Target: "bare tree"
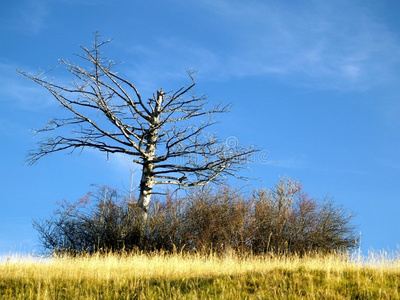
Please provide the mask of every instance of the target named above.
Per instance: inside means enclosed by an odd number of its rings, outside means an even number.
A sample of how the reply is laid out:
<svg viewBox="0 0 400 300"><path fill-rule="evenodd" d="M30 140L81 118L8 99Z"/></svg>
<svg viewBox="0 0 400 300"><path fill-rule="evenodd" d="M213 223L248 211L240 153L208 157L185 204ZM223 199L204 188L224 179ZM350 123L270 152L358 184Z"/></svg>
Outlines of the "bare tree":
<svg viewBox="0 0 400 300"><path fill-rule="evenodd" d="M83 54L77 55L89 65L84 68L61 58L58 66L64 66L75 79L66 85L56 83L53 79L47 79L44 72L36 75L17 70L18 72L47 89L70 115L70 117L50 120L46 126L37 132L49 132L56 131L61 134L41 140L36 150L28 155L28 163L33 164L48 154L65 150L73 151L79 148L92 148L108 153L120 153L130 156L133 162L142 166L142 175L140 185L140 193L137 204L142 208L146 218L154 186L162 184L171 184L180 187L198 186L221 180L228 175L234 175L246 163L250 155L258 150L251 147L243 149L237 145L232 147L220 142L215 135L205 133L205 129L214 124L212 119L204 120L205 116L227 112L230 107L218 105L209 110L205 109L205 98L190 94L196 84L192 72L187 72L192 83L173 92L164 92L161 88L150 98L144 101L135 85L114 71L116 63L103 57L102 47L111 41L99 42L97 33L92 48L81 46ZM73 129L67 132L60 130L66 127Z"/></svg>

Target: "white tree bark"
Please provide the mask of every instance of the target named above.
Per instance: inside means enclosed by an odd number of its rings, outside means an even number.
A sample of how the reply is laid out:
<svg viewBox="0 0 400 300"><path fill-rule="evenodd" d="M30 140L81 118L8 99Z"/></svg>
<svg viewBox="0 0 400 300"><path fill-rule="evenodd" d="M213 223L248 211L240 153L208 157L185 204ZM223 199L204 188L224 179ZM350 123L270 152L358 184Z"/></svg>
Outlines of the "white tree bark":
<svg viewBox="0 0 400 300"><path fill-rule="evenodd" d="M146 220L147 218L151 196L153 188L156 183L154 171L154 161L156 157L156 150L158 139L158 128L160 124L160 120L161 108L164 101L164 94L162 90L157 91L156 103L154 107L150 116L149 123L149 128L147 131L147 135L146 139L147 143L146 149L144 154L142 174L140 185L140 193L137 205L143 210L143 219Z"/></svg>

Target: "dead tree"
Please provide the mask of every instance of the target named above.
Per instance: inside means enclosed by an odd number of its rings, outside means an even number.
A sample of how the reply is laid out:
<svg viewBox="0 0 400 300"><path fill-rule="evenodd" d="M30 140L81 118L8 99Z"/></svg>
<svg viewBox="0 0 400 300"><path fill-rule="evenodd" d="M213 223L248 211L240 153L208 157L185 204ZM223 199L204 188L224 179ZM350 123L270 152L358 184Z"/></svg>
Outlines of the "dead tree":
<svg viewBox="0 0 400 300"><path fill-rule="evenodd" d="M63 66L72 74L73 80L67 84L60 84L52 79L47 79L44 72L36 75L17 70L18 72L47 89L69 114L68 118L54 118L42 129L36 132L56 132L60 135L48 136L40 141L36 150L28 154L27 164L33 164L46 155L60 151L68 150L72 152L79 148L93 148L109 154L120 153L130 156L133 162L142 166L142 175L140 185L140 193L137 205L142 208L146 217L154 186L164 184L185 187L203 185L221 180L228 175L234 175L246 163L250 155L258 150L251 147L245 148L220 143L215 135L206 134L205 130L215 122L208 117L214 114L228 112L229 106L218 105L209 110L205 109L205 96L199 97L191 94L195 84L192 72L187 72L192 83L173 92L165 92L160 88L152 97L145 101L134 84L114 71L116 63L103 57L102 47L111 41L99 42L97 33L92 48L81 46L82 54L78 55L88 66L83 67L63 59L59 60L58 67ZM71 130L62 131L66 127Z"/></svg>

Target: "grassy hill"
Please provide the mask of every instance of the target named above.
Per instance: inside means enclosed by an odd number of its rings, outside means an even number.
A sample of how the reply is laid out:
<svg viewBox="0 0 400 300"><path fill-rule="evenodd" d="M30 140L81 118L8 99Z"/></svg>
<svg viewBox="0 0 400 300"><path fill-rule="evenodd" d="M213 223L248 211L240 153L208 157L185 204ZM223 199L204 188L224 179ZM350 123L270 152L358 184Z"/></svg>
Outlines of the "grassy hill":
<svg viewBox="0 0 400 300"><path fill-rule="evenodd" d="M306 257L258 257L254 256L240 257L233 255L218 257L214 255L168 255L159 253L150 255L140 254L118 256L113 255L71 258L36 259L30 258L12 258L0 263L0 299L204 299L208 298L231 299L384 299L400 299L400 259L386 256L371 256L367 259L342 257L338 255Z"/></svg>

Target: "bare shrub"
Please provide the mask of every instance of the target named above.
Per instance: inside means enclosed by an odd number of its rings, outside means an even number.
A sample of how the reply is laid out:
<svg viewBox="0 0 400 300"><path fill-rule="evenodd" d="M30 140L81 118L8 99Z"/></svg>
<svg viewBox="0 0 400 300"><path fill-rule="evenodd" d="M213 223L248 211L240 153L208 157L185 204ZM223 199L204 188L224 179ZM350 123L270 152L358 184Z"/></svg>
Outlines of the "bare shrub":
<svg viewBox="0 0 400 300"><path fill-rule="evenodd" d="M246 223L249 217L250 207L240 193L227 187L223 187L214 192L209 188L191 190L186 197L187 204L184 216L185 238L188 248L203 251L217 251L240 250L246 239Z"/></svg>
<svg viewBox="0 0 400 300"><path fill-rule="evenodd" d="M253 251L257 252L292 253L302 254L315 251L322 252L326 252L350 249L356 246L357 240L354 234L354 226L351 225L352 215L342 208L333 204L332 200L325 199L322 203L318 204L316 200L311 198L304 192L300 183L292 180L283 178L270 191L260 190L254 193L251 200L254 205L254 215L255 232L252 245Z"/></svg>
<svg viewBox="0 0 400 300"><path fill-rule="evenodd" d="M116 191L106 187L100 188L97 193L90 193L73 205L65 201L50 219L34 222L34 226L39 232L41 243L45 250L70 253L112 251L130 251L136 249L146 251L162 250L167 252L186 251L226 253L232 251L239 253L251 252L257 254L266 253L285 254L296 253L300 255L311 252L324 252L347 250L356 246L357 241L354 234L354 228L351 224L352 216L339 206L335 206L332 200L325 200L319 203L304 193L299 182L288 179L283 179L269 190L258 190L247 196L227 186L220 187L213 191L210 187L193 188L183 197L173 196L169 193L163 198L154 200L150 206L147 222L143 226L140 210L133 199L119 195Z"/></svg>
<svg viewBox="0 0 400 300"><path fill-rule="evenodd" d="M185 230L182 221L184 218L186 204L185 199L179 198L174 199L168 190L164 200L156 199L150 206L149 216L147 222L147 244L146 249L151 251L160 250L171 252L185 248Z"/></svg>
<svg viewBox="0 0 400 300"><path fill-rule="evenodd" d="M83 198L74 203L69 203L67 200L62 203L58 203L59 207L49 219L43 220L35 220L33 224L34 228L38 230L41 244L46 251L74 254L85 252L93 253L96 252L130 250L143 243L143 235L141 231L140 215L141 211L128 199L119 195L116 190L111 189L107 187L100 187L97 193L89 193Z"/></svg>

